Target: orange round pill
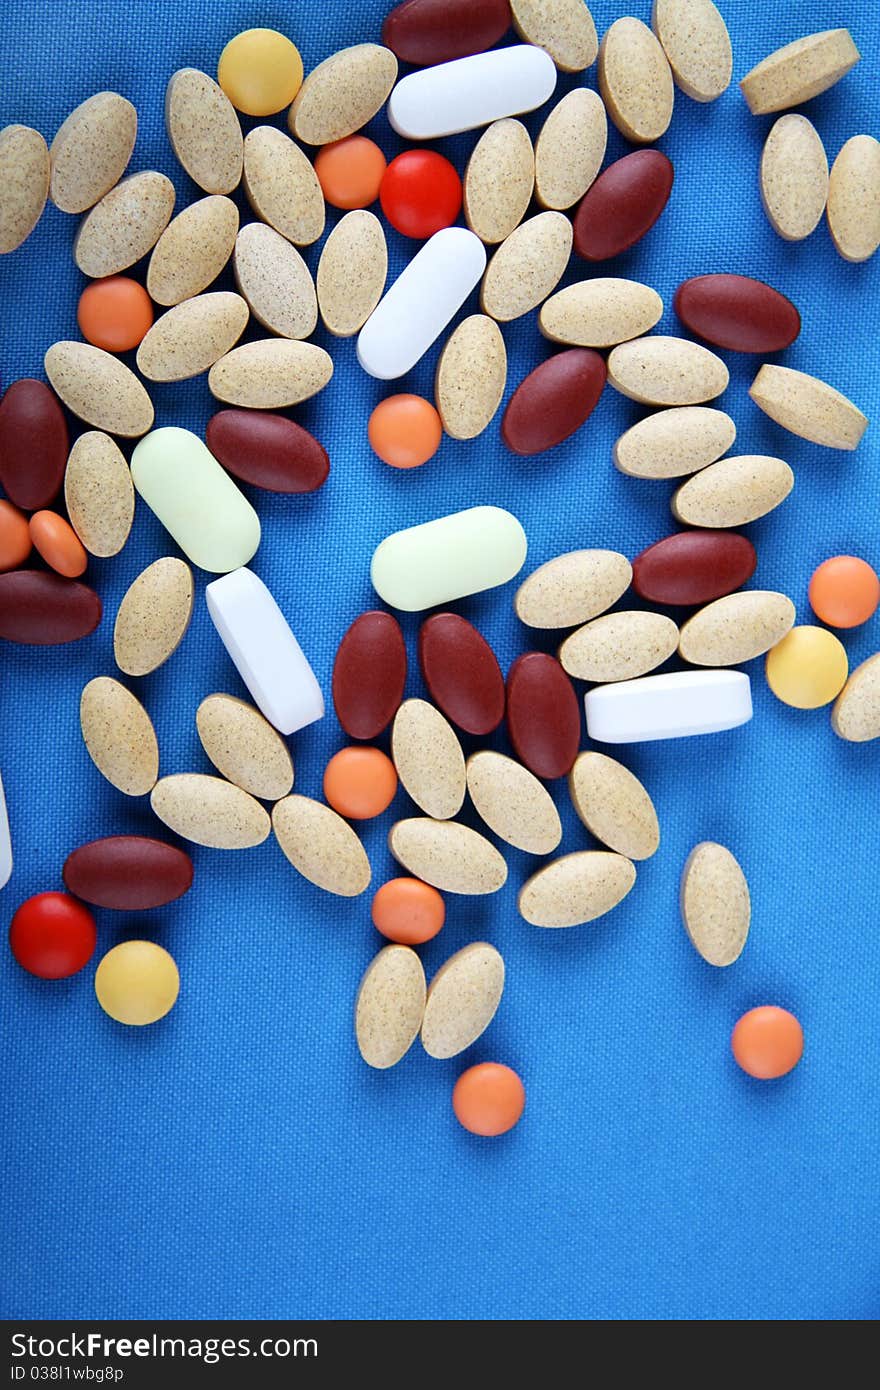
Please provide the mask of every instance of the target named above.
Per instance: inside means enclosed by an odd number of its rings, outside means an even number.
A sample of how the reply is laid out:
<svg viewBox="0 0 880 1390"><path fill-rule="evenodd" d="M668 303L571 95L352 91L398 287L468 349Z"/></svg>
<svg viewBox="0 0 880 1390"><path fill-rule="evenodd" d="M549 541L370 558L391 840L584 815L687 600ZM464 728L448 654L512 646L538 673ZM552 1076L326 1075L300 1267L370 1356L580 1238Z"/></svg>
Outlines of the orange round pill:
<svg viewBox="0 0 880 1390"><path fill-rule="evenodd" d="M84 338L93 345L113 353L125 352L138 346L152 325L154 317L152 301L143 286L129 277L113 276L91 283L81 294L77 311L77 320Z"/></svg>
<svg viewBox="0 0 880 1390"><path fill-rule="evenodd" d="M436 936L445 923L445 901L437 889L415 878L400 877L388 881L376 891L371 906L371 915L374 926L383 936L397 943L411 946L424 943Z"/></svg>
<svg viewBox="0 0 880 1390"><path fill-rule="evenodd" d="M22 565L30 553L32 544L28 521L25 515L11 503L5 500L0 500L0 572L16 569Z"/></svg>
<svg viewBox="0 0 880 1390"><path fill-rule="evenodd" d="M380 459L391 466L401 469L411 469L424 464L437 452L442 438L442 426L439 414L432 404L420 396L405 393L386 398L377 405L370 416L368 431L370 445Z"/></svg>
<svg viewBox="0 0 880 1390"><path fill-rule="evenodd" d="M84 573L87 563L87 554L75 532L68 522L56 513L49 510L41 510L31 516L29 524L30 537L34 546L45 561L60 574L69 578L76 578Z"/></svg>
<svg viewBox="0 0 880 1390"><path fill-rule="evenodd" d="M880 603L880 579L874 569L865 561L855 556L842 555L829 558L816 569L809 583L809 601L817 617L829 626L846 629L861 625L874 614Z"/></svg>
<svg viewBox="0 0 880 1390"><path fill-rule="evenodd" d="M735 1026L730 1040L734 1057L741 1069L751 1076L760 1079L774 1079L785 1075L797 1065L803 1053L803 1032L799 1021L789 1012L777 1006L761 1006L744 1013Z"/></svg>
<svg viewBox="0 0 880 1390"><path fill-rule="evenodd" d="M329 805L341 815L351 819L369 819L382 813L389 806L397 791L397 775L393 763L382 751L376 748L354 746L343 749L331 758L325 770L323 782L324 794Z"/></svg>
<svg viewBox="0 0 880 1390"><path fill-rule="evenodd" d="M314 160L314 168L327 203L337 208L349 210L366 208L378 198L380 185L386 168L386 159L380 148L371 140L361 135L352 135L322 147Z"/></svg>
<svg viewBox="0 0 880 1390"><path fill-rule="evenodd" d="M460 1124L471 1133L483 1136L495 1136L505 1133L514 1127L521 1117L525 1103L525 1091L521 1078L510 1068L500 1063L482 1063L470 1068L460 1076L453 1089L452 1102L454 1112Z"/></svg>

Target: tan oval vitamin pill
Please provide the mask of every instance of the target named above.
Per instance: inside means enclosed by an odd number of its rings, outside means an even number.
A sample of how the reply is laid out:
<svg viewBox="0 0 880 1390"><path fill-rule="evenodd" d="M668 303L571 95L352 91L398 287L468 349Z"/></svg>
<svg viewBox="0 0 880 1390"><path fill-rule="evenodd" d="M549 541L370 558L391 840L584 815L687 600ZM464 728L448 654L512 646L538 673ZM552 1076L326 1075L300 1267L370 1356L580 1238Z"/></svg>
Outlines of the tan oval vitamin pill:
<svg viewBox="0 0 880 1390"><path fill-rule="evenodd" d="M77 438L68 458L64 483L64 496L70 522L83 545L93 556L108 557L117 554L126 543L132 526L135 505L134 490L129 467L120 449L108 435L99 431L88 431Z"/></svg>
<svg viewBox="0 0 880 1390"><path fill-rule="evenodd" d="M590 922L610 911L629 893L635 881L636 873L633 863L623 855L602 851L579 851L562 856L538 870L526 883L519 894L518 905L521 916L532 925L548 928L563 928Z"/></svg>
<svg viewBox="0 0 880 1390"><path fill-rule="evenodd" d="M295 247L272 228L258 223L250 223L241 229L236 240L234 256L234 271L237 288L257 321L269 331L291 339L309 338L317 323L318 310L315 286L307 265Z"/></svg>
<svg viewBox="0 0 880 1390"><path fill-rule="evenodd" d="M398 822L392 827L388 837L389 849L396 860L412 874L442 891L468 895L481 895L497 892L507 879L507 866L503 857L487 839L468 827L451 820L435 820L427 818L410 818Z"/></svg>
<svg viewBox="0 0 880 1390"><path fill-rule="evenodd" d="M855 135L845 143L834 161L828 187L827 214L829 230L840 255L850 262L862 262L872 257L880 244L880 142L868 135Z"/></svg>
<svg viewBox="0 0 880 1390"><path fill-rule="evenodd" d="M548 854L557 847L562 837L561 821L552 798L542 783L527 769L510 757L493 751L485 750L471 755L467 762L467 786L472 801L481 818L493 833L516 848L532 854Z"/></svg>
<svg viewBox="0 0 880 1390"><path fill-rule="evenodd" d="M662 479L683 476L696 472L719 459L732 445L736 437L736 425L729 415L712 407L686 406L661 410L636 423L617 440L613 452L614 465L622 472L634 477Z"/></svg>
<svg viewBox="0 0 880 1390"><path fill-rule="evenodd" d="M728 385L729 373L725 364L719 357L699 344L677 337L655 335L621 344L614 348L608 357L608 382L622 394L643 404L659 406L684 406L700 404L720 395Z"/></svg>
<svg viewBox="0 0 880 1390"><path fill-rule="evenodd" d="M869 423L867 417L843 394L819 379L798 371L773 364L765 364L760 369L749 390L752 400L775 422L799 437L830 448L848 450L856 449Z"/></svg>
<svg viewBox="0 0 880 1390"><path fill-rule="evenodd" d="M829 176L827 156L820 136L809 120L800 114L785 114L778 119L769 132L762 153L760 168L760 188L763 205L769 221L780 236L789 241L801 241L813 232L821 219L828 198Z"/></svg>
<svg viewBox="0 0 880 1390"><path fill-rule="evenodd" d="M71 112L58 130L50 148L51 172L50 197L58 208L67 213L81 213L93 206L119 182L131 157L137 135L137 114L133 104L117 93L104 90L90 97Z"/></svg>
<svg viewBox="0 0 880 1390"><path fill-rule="evenodd" d="M474 942L450 957L433 977L427 992L421 1029L421 1041L426 1052L436 1059L446 1059L457 1055L475 1042L485 1031L496 1014L503 993L505 974L504 959L495 947L485 942Z"/></svg>
<svg viewBox="0 0 880 1390"><path fill-rule="evenodd" d="M143 385L129 368L110 353L86 343L75 341L57 342L46 351L44 362L46 373L55 392L74 415L101 431L125 437L137 437L150 430L154 419L153 405Z"/></svg>
<svg viewBox="0 0 880 1390"><path fill-rule="evenodd" d="M580 679L597 682L614 682L632 679L646 674L662 664L675 651L679 638L679 629L672 619L660 614L633 610L611 613L594 619L577 630L560 645L558 656L564 670L570 675Z"/></svg>
<svg viewBox="0 0 880 1390"><path fill-rule="evenodd" d="M201 374L232 349L246 327L249 316L248 305L240 295L227 292L200 294L175 306L159 317L144 337L137 351L137 364L141 374L149 380L163 382L185 380Z"/></svg>
<svg viewBox="0 0 880 1390"><path fill-rule="evenodd" d="M361 1056L369 1066L384 1070L397 1064L408 1051L420 1031L425 1006L426 986L424 971L418 955L408 946L396 944L383 948L373 959L362 978L355 1006L355 1034Z"/></svg>
<svg viewBox="0 0 880 1390"><path fill-rule="evenodd" d="M795 620L795 606L786 595L772 591L750 590L731 594L718 599L702 608L682 625L678 652L684 660L693 664L715 668L739 664L764 654L781 641L791 629Z"/></svg>
<svg viewBox="0 0 880 1390"><path fill-rule="evenodd" d="M574 627L598 616L615 603L629 586L632 576L632 567L626 557L616 551L596 549L572 551L549 560L530 575L519 588L514 599L515 611L522 622L533 628L553 628Z"/></svg>
<svg viewBox="0 0 880 1390"><path fill-rule="evenodd" d="M639 337L655 326L663 314L663 302L659 294L649 286L633 281L608 277L598 277L570 285L554 294L543 304L539 316L539 327L545 337L565 345L605 348Z"/></svg>
<svg viewBox="0 0 880 1390"><path fill-rule="evenodd" d="M506 118L494 122L486 128L474 148L466 169L463 186L463 206L466 221L471 230L487 244L502 243L521 222L529 206L535 182L535 156L528 132L520 121Z"/></svg>
<svg viewBox="0 0 880 1390"><path fill-rule="evenodd" d="M564 72L580 72L591 66L597 57L598 39L595 24L585 0L511 0L511 10L516 31L525 42L544 48L550 55L559 69Z"/></svg>
<svg viewBox="0 0 880 1390"><path fill-rule="evenodd" d="M535 193L538 201L544 208L562 210L570 208L582 197L598 175L605 154L607 142L607 117L601 97L589 88L577 88L562 98L548 115L538 136L535 147Z"/></svg>
<svg viewBox="0 0 880 1390"><path fill-rule="evenodd" d="M705 103L716 100L729 86L732 74L732 46L725 22L713 0L653 0L652 27L660 42L679 88L694 100Z"/></svg>
<svg viewBox="0 0 880 1390"><path fill-rule="evenodd" d="M359 332L381 299L387 277L388 255L384 231L378 218L367 210L354 210L342 217L325 242L318 265L316 280L318 306L325 328L336 336L347 337Z"/></svg>
<svg viewBox="0 0 880 1390"><path fill-rule="evenodd" d="M652 856L659 847L660 833L656 812L649 794L636 776L618 761L601 753L589 751L579 754L569 776L569 789L573 805L581 821L595 838L617 853L631 860L643 860Z"/></svg>
<svg viewBox="0 0 880 1390"><path fill-rule="evenodd" d="M227 95L209 75L194 68L183 68L174 73L168 83L165 100L165 121L169 140L180 163L195 183L210 194L227 195L237 187L241 179L243 158L243 139L239 120Z"/></svg>
<svg viewBox="0 0 880 1390"><path fill-rule="evenodd" d="M151 793L151 806L157 817L179 836L210 849L241 850L261 844L268 836L271 826L268 814L254 798L240 788L220 778L203 774L183 773L164 777L157 782Z"/></svg>
<svg viewBox="0 0 880 1390"><path fill-rule="evenodd" d="M154 171L145 171L126 178L113 188L95 205L82 222L74 242L73 253L78 268L90 278L102 278L117 274L132 266L153 249L170 220L175 204L175 187L165 175Z"/></svg>
<svg viewBox="0 0 880 1390"><path fill-rule="evenodd" d="M684 524L698 527L730 529L745 525L767 514L784 501L794 487L794 476L787 462L768 456L745 455L722 459L696 473L677 489L670 502L673 515Z"/></svg>
<svg viewBox="0 0 880 1390"><path fill-rule="evenodd" d="M773 52L748 72L739 84L752 115L761 115L778 111L801 104L831 87L859 61L860 55L848 30L840 28L805 36Z"/></svg>
<svg viewBox="0 0 880 1390"><path fill-rule="evenodd" d="M640 19L624 16L614 22L603 37L598 56L598 73L599 89L611 119L626 139L638 144L651 143L663 135L671 122L674 100L674 89L671 69L661 46L654 34Z"/></svg>
<svg viewBox="0 0 880 1390"><path fill-rule="evenodd" d="M295 869L317 887L339 896L354 897L365 891L371 880L370 864L361 842L351 826L329 807L310 798L295 794L286 797L275 805L272 814L272 824L276 838L285 856Z"/></svg>
<svg viewBox="0 0 880 1390"><path fill-rule="evenodd" d="M312 343L283 339L259 339L235 348L217 361L210 369L208 379L209 389L216 398L233 405L271 410L296 404L313 396L325 386L332 376L333 364L328 353Z"/></svg>
<svg viewBox="0 0 880 1390"><path fill-rule="evenodd" d="M114 630L114 655L120 670L129 675L140 676L148 674L165 662L181 642L188 628L192 612L194 593L192 570L183 561L175 557L162 557L147 567L133 582L122 599L117 615Z"/></svg>
<svg viewBox="0 0 880 1390"><path fill-rule="evenodd" d="M273 802L289 794L293 785L294 771L290 753L282 737L253 706L231 695L219 693L205 697L196 711L196 724L200 740L208 757L222 775L252 795Z"/></svg>
<svg viewBox="0 0 880 1390"><path fill-rule="evenodd" d="M691 851L683 870L680 893L681 915L689 938L694 947L707 963L719 967L728 966L738 959L745 945L750 925L750 898L748 885L740 865L727 848L714 842L701 842Z"/></svg>
<svg viewBox="0 0 880 1390"><path fill-rule="evenodd" d="M50 172L49 154L45 140L40 133L26 126L14 124L0 130L0 186L3 190L3 199L0 205L0 254L10 253L23 243L39 221L47 200Z"/></svg>
<svg viewBox="0 0 880 1390"><path fill-rule="evenodd" d="M525 314L542 302L553 290L564 272L570 256L572 243L572 225L562 213L550 211L541 213L518 226L506 239L491 258L484 274L481 291L481 309L495 319L506 322Z"/></svg>
<svg viewBox="0 0 880 1390"><path fill-rule="evenodd" d="M507 378L507 356L503 336L495 321L486 315L474 314L465 319L457 326L444 347L438 362L435 384L435 401L445 432L454 439L474 439L485 430L495 415L503 397Z"/></svg>
<svg viewBox="0 0 880 1390"><path fill-rule="evenodd" d="M288 112L288 124L291 134L308 145L322 145L339 140L361 129L383 106L397 78L398 66L396 57L388 48L371 43L361 43L336 52L319 64L306 77Z"/></svg>
<svg viewBox="0 0 880 1390"><path fill-rule="evenodd" d="M248 200L255 214L296 246L310 245L323 233L325 219L325 205L319 181L312 165L302 150L282 132L271 126L259 126L248 133L243 146L243 183Z"/></svg>
<svg viewBox="0 0 880 1390"><path fill-rule="evenodd" d="M434 706L421 699L408 699L401 704L395 716L391 736L392 757L402 785L412 799L426 814L437 820L445 820L455 816L463 804L466 787L465 759L458 738L451 725Z"/></svg>
<svg viewBox="0 0 880 1390"><path fill-rule="evenodd" d="M80 703L80 721L83 738L92 761L105 778L118 790L130 796L143 796L151 791L158 777L159 753L155 732L149 716L139 700L119 682L107 677L96 677L83 688Z"/></svg>
<svg viewBox="0 0 880 1390"><path fill-rule="evenodd" d="M239 225L238 209L230 199L222 196L209 196L191 204L169 223L153 250L148 267L146 285L151 298L161 305L174 305L205 290L224 269L232 254Z"/></svg>
<svg viewBox="0 0 880 1390"><path fill-rule="evenodd" d="M880 652L868 658L851 673L847 682L834 705L831 716L832 728L839 737L849 742L865 742L880 737Z"/></svg>

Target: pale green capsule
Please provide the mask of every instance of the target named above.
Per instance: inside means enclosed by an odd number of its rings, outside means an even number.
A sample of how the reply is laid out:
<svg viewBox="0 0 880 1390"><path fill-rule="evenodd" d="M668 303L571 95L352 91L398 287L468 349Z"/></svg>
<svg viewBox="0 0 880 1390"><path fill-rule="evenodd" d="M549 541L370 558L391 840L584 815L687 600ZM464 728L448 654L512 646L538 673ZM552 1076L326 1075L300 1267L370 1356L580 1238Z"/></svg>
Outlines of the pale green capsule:
<svg viewBox="0 0 880 1390"><path fill-rule="evenodd" d="M479 506L448 515L393 534L381 542L374 553L371 566L371 580L378 594L389 605L404 611L419 611L504 584L518 573L526 559L527 541L522 525L510 512L494 506Z"/></svg>
<svg viewBox="0 0 880 1390"><path fill-rule="evenodd" d="M214 573L226 573L247 564L257 550L260 540L260 523L257 513L202 441L193 432L177 427L165 427L153 430L142 439L131 456L131 471L135 488L194 565Z"/></svg>

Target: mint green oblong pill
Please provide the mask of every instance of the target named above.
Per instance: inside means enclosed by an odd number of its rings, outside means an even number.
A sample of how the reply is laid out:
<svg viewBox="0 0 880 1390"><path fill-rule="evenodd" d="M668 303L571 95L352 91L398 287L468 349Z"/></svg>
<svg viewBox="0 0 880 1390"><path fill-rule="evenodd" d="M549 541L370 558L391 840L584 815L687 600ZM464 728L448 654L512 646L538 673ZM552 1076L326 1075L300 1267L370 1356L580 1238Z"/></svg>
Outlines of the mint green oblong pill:
<svg viewBox="0 0 880 1390"><path fill-rule="evenodd" d="M136 446L131 457L131 473L137 491L194 565L213 573L226 573L247 564L259 546L261 532L259 519L255 510L198 436L182 427L163 427L150 431Z"/></svg>
<svg viewBox="0 0 880 1390"><path fill-rule="evenodd" d="M389 605L403 611L418 611L504 584L518 573L526 559L527 541L522 525L510 512L494 506L480 506L458 512L394 533L381 542L374 553L371 565L371 580L378 594Z"/></svg>

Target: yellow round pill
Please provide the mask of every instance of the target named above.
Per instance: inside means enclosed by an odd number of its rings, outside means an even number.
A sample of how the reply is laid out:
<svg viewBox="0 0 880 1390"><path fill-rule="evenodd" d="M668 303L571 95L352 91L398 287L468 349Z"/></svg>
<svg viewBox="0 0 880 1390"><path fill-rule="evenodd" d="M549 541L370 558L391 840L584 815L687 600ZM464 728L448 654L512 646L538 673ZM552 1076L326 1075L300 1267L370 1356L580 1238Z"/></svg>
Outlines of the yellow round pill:
<svg viewBox="0 0 880 1390"><path fill-rule="evenodd" d="M168 1013L176 1001L179 990L179 974L175 961L165 949L153 942L140 940L125 941L111 949L101 960L95 975L95 989L99 1004L110 1017L123 1024L141 1026L156 1022Z"/></svg>
<svg viewBox="0 0 880 1390"><path fill-rule="evenodd" d="M826 705L836 698L846 682L848 674L847 652L837 637L825 629L817 626L795 626L784 639L771 649L766 658L766 678L771 689L780 701L796 708L813 709Z"/></svg>
<svg viewBox="0 0 880 1390"><path fill-rule="evenodd" d="M288 38L273 29L255 28L241 32L228 42L221 54L218 65L218 82L235 107L246 115L262 117L274 114L291 104L303 81L303 63L298 49Z"/></svg>

